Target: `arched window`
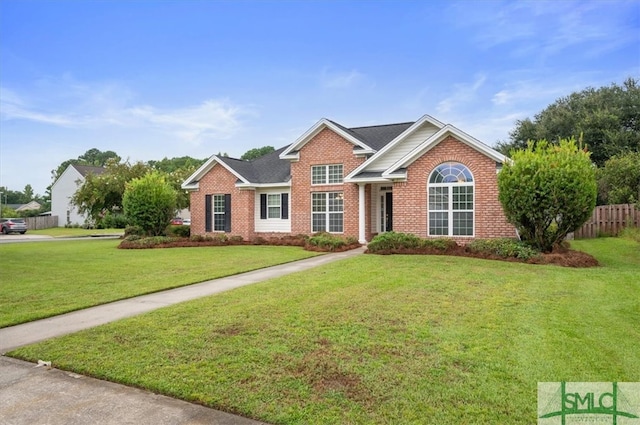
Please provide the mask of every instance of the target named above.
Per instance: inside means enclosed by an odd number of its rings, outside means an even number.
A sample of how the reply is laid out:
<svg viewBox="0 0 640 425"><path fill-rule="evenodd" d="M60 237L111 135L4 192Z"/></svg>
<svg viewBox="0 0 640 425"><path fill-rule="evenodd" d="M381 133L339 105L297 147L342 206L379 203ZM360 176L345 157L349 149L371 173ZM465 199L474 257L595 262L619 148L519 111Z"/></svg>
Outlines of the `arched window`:
<svg viewBox="0 0 640 425"><path fill-rule="evenodd" d="M454 162L446 162L436 167L430 175L428 185L428 235L433 236L474 236L474 181L470 170L462 164Z"/></svg>

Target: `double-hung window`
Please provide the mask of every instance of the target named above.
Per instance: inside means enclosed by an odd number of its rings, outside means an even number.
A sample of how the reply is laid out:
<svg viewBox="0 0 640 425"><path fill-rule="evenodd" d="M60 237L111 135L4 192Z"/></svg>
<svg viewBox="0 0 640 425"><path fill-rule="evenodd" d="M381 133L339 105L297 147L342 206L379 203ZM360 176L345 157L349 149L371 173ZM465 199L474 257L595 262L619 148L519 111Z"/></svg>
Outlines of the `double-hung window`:
<svg viewBox="0 0 640 425"><path fill-rule="evenodd" d="M344 200L343 192L323 192L321 193L312 193L312 232L320 232L343 233L343 222Z"/></svg>
<svg viewBox="0 0 640 425"><path fill-rule="evenodd" d="M468 168L457 162L447 162L436 167L430 176L428 186L428 227L430 236L473 236L474 232L474 183L472 175Z"/></svg>
<svg viewBox="0 0 640 425"><path fill-rule="evenodd" d="M311 170L312 182L313 185L331 184L339 184L343 182L343 164L336 164L334 165L318 165L312 166Z"/></svg>
<svg viewBox="0 0 640 425"><path fill-rule="evenodd" d="M219 231L230 232L231 230L231 194L214 194L205 196L205 232Z"/></svg>
<svg viewBox="0 0 640 425"><path fill-rule="evenodd" d="M260 195L260 219L264 220L269 219L288 219L289 201L289 193L264 193Z"/></svg>

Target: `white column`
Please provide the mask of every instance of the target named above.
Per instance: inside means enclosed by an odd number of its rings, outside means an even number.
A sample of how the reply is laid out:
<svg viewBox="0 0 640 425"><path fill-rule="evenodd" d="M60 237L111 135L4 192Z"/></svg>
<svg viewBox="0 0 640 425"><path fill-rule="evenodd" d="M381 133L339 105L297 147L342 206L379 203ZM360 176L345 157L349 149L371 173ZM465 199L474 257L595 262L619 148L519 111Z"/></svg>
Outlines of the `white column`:
<svg viewBox="0 0 640 425"><path fill-rule="evenodd" d="M365 198L365 189L366 183L358 183L359 189L359 243L366 244L366 236L365 229L366 231L365 225L366 221L365 220L366 216L365 205L366 207Z"/></svg>

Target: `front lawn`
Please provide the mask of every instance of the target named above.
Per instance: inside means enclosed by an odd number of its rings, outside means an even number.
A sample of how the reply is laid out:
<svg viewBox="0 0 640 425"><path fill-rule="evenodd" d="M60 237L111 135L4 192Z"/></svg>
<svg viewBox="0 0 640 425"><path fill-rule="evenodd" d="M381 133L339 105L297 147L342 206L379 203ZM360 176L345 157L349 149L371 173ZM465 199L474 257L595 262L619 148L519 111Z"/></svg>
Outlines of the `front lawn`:
<svg viewBox="0 0 640 425"><path fill-rule="evenodd" d="M120 240L76 240L4 244L0 245L0 328L139 295L181 286L310 257L317 254L293 247L248 246L187 248L143 250L120 250L116 248Z"/></svg>
<svg viewBox="0 0 640 425"><path fill-rule="evenodd" d="M143 388L277 424L414 423L455 424L535 424L538 381L640 381L640 249L636 242L610 238L574 242L574 247L595 255L603 266L586 270L442 256L390 256L362 255L299 273L164 309L14 351L10 355L33 361L48 360L56 367Z"/></svg>

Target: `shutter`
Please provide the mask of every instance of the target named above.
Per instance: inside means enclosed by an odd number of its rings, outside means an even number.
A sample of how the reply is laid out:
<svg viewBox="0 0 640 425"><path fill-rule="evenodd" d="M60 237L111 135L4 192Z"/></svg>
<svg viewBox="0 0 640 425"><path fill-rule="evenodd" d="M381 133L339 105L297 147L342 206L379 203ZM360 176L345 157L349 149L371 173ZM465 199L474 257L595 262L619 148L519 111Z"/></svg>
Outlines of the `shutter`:
<svg viewBox="0 0 640 425"><path fill-rule="evenodd" d="M289 212L288 209L288 193L282 193L281 196L281 218L284 219L288 219Z"/></svg>
<svg viewBox="0 0 640 425"><path fill-rule="evenodd" d="M205 232L211 232L212 230L212 195L205 195Z"/></svg>
<svg viewBox="0 0 640 425"><path fill-rule="evenodd" d="M224 231L228 233L229 232L231 232L231 194L226 194L224 195L225 203L224 207L225 209L225 227Z"/></svg>
<svg viewBox="0 0 640 425"><path fill-rule="evenodd" d="M260 194L260 219L267 219L267 194Z"/></svg>

